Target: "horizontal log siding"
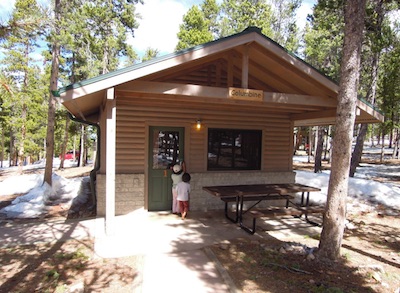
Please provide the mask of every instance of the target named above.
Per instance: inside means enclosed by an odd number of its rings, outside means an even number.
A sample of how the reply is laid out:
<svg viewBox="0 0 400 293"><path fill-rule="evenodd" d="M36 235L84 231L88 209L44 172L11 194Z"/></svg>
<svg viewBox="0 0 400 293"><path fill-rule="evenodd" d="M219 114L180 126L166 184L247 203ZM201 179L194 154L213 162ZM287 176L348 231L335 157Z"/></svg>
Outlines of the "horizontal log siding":
<svg viewBox="0 0 400 293"><path fill-rule="evenodd" d="M160 126L176 125L191 125L190 130L186 135L190 140L187 146L185 159L191 172L205 172L207 165L207 128L232 128L259 129L263 130L262 171L268 172L285 171L291 171L291 141L292 131L290 122L286 115L262 113L256 107L254 112L242 111L240 105L236 108L220 106L216 103L214 111L209 109L209 104L203 106L191 101L195 98L188 99L186 103L176 103L172 100L161 100L150 99L148 103L143 96L139 100L133 96L117 96L117 140L116 173L143 173L145 168L146 144L146 122L155 125L159 122ZM194 126L198 117L202 120L202 128L199 132Z"/></svg>
<svg viewBox="0 0 400 293"><path fill-rule="evenodd" d="M207 154L207 144L206 140L207 138L207 134L204 126L203 129L199 131L196 129L192 129L190 137L190 159L188 169L192 172L202 172L206 170L207 166L207 160L206 162Z"/></svg>

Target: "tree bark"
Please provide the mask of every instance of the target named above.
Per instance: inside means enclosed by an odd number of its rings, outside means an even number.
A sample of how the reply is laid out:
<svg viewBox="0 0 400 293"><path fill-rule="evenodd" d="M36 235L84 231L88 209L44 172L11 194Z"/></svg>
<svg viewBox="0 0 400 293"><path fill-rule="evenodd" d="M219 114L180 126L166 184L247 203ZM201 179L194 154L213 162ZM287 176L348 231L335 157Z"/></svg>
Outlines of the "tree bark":
<svg viewBox="0 0 400 293"><path fill-rule="evenodd" d="M44 177L44 182L51 186L52 186L52 173L54 150L54 137L55 119L56 101L54 96L54 92L57 91L57 84L59 69L59 64L60 46L57 40L59 33L60 4L60 0L55 0L55 19L53 40L52 51L52 64L50 80L50 89L48 105L48 118L46 140L46 161Z"/></svg>
<svg viewBox="0 0 400 293"><path fill-rule="evenodd" d="M385 133L382 129L381 137L382 141L381 146L380 159L380 163L383 163L384 159L385 145Z"/></svg>
<svg viewBox="0 0 400 293"><path fill-rule="evenodd" d="M1 131L2 129L1 140L1 157L0 168L3 168L4 156L5 140L5 132L4 125L2 122L1 127L2 125Z"/></svg>
<svg viewBox="0 0 400 293"><path fill-rule="evenodd" d="M398 154L399 142L400 139L399 134L399 129L396 129L395 131L396 133L395 138L394 147L392 155L392 159L394 159L398 158Z"/></svg>
<svg viewBox="0 0 400 293"><path fill-rule="evenodd" d="M349 175L350 177L354 177L356 170L356 169L361 161L361 159L363 151L363 147L368 128L368 124L361 124L359 133L356 140L356 144L353 151L351 159L351 163Z"/></svg>
<svg viewBox="0 0 400 293"><path fill-rule="evenodd" d="M315 156L314 169L314 173L320 173L322 170L322 159L323 147L324 129L322 126L318 126L320 127L317 127L317 138Z"/></svg>
<svg viewBox="0 0 400 293"><path fill-rule="evenodd" d="M86 128L84 124L82 124L81 127L81 135L80 142L81 140L80 146L80 150L79 167L82 167L86 165L85 157L85 153L86 135Z"/></svg>
<svg viewBox="0 0 400 293"><path fill-rule="evenodd" d="M367 133L368 128L368 124L361 124L360 131L357 138L356 145L355 145L351 160L350 177L354 177L356 170L361 160L365 138ZM371 67L371 85L368 92L366 97L367 101L373 105L375 104L377 84L378 78L378 73L381 51L378 46L374 51ZM380 39L381 35L382 25L384 17L383 0L376 1L375 11L377 15L377 19L375 29L376 38Z"/></svg>
<svg viewBox="0 0 400 293"><path fill-rule="evenodd" d="M312 127L308 127L308 132L309 130L308 135L308 163L312 162L311 161L313 145L312 140L312 129L313 129Z"/></svg>
<svg viewBox="0 0 400 293"><path fill-rule="evenodd" d="M64 167L64 163L66 150L68 142L69 130L70 119L68 114L66 114L66 121L64 133L64 138L61 151L61 156L59 169L63 169Z"/></svg>
<svg viewBox="0 0 400 293"><path fill-rule="evenodd" d="M340 256L340 250L343 238L344 226L346 214L346 199L348 191L348 183L352 140L355 118L360 61L360 56L364 24L365 6L366 0L347 0L344 7L345 23L345 30L343 54L341 65L341 75L338 99L338 104L336 116L336 127L335 136L333 142L333 147L331 169L326 206L323 221L323 225L318 253L318 258L336 261Z"/></svg>

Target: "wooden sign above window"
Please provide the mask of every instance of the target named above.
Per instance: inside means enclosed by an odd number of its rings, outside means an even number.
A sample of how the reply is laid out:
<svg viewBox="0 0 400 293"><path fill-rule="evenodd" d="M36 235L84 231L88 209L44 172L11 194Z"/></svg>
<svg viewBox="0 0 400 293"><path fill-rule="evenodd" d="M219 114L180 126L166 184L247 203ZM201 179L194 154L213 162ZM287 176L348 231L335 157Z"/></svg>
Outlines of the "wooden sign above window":
<svg viewBox="0 0 400 293"><path fill-rule="evenodd" d="M228 96L229 98L233 99L237 99L251 101L263 101L263 91L261 90L246 89L229 87Z"/></svg>

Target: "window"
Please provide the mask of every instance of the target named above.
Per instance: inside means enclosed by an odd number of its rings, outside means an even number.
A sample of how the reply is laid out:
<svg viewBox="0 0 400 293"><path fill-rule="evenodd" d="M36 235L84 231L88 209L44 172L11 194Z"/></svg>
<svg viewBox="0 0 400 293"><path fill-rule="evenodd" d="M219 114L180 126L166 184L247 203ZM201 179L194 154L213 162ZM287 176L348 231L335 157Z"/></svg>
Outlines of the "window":
<svg viewBox="0 0 400 293"><path fill-rule="evenodd" d="M208 170L260 170L261 164L261 150L262 130L244 130L222 129L208 129Z"/></svg>

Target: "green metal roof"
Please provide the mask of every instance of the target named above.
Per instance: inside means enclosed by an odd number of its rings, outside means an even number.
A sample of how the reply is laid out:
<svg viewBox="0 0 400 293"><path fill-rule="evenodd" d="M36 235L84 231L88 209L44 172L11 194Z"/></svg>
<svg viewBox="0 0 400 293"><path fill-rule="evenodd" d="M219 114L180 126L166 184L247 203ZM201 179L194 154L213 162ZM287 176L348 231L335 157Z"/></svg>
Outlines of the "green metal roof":
<svg viewBox="0 0 400 293"><path fill-rule="evenodd" d="M335 83L335 82L315 68L306 62L271 39L261 33L261 29L257 27L249 27L241 32L233 35L221 38L217 40L211 41L207 43L190 48L182 50L152 59L151 60L136 64L107 73L66 86L59 89L57 93L55 93L56 96L60 96L60 94L69 90L78 88L107 79L113 77L120 75L166 60L191 52L205 48L218 43L244 35L255 32L283 50L303 63L312 68L328 79Z"/></svg>
<svg viewBox="0 0 400 293"><path fill-rule="evenodd" d="M284 51L288 54L304 64L317 72L330 81L338 86L338 83L326 75L316 68L305 61L270 38L261 33L261 29L257 27L251 26L242 31L242 32L225 37L204 44L198 45L194 47L182 50L165 55L140 63L129 66L104 74L88 79L60 88L57 92L53 92L54 96L60 97L60 94L65 92L69 90L75 89L113 77L120 75L154 64L191 52L209 47L218 43L244 35L251 33L256 33L269 41ZM383 114L380 110L375 108L375 106L367 102L365 99L358 97L358 99L365 103L372 108L377 111L381 114Z"/></svg>

